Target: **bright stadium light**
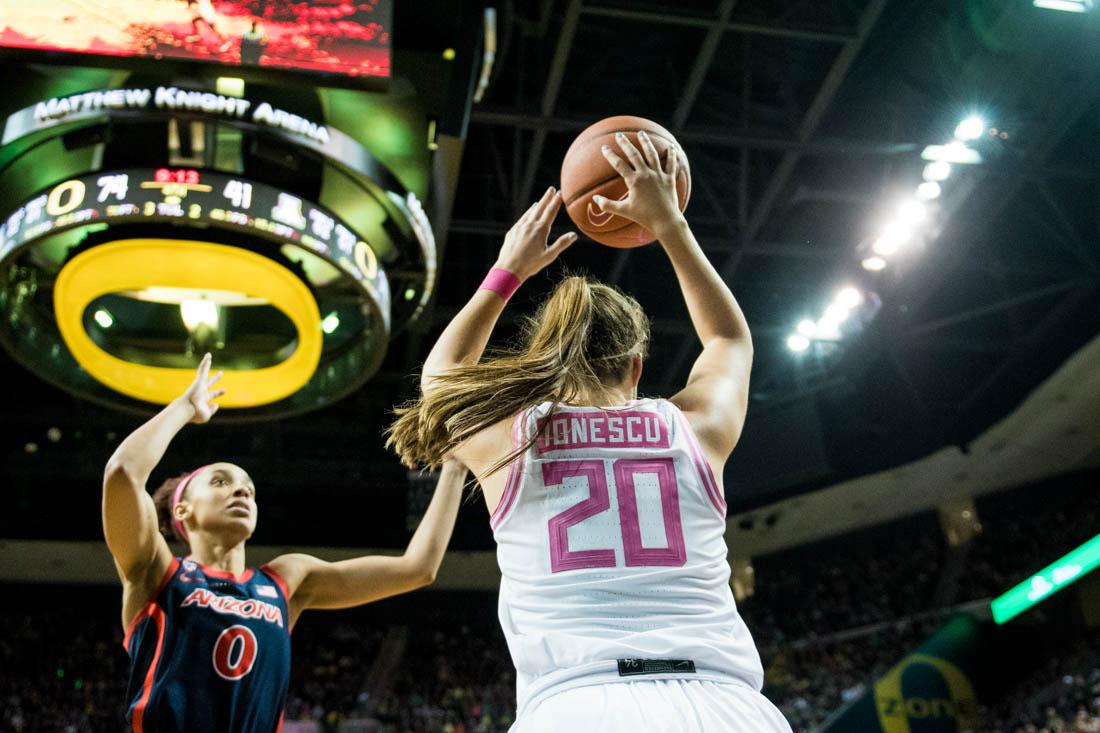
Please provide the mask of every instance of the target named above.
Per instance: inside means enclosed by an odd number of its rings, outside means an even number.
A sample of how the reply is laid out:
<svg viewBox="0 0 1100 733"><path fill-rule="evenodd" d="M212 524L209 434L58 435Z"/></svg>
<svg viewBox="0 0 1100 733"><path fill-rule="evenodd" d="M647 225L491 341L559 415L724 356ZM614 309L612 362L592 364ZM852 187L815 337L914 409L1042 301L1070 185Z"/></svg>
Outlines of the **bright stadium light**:
<svg viewBox="0 0 1100 733"><path fill-rule="evenodd" d="M870 272L878 272L886 268L887 263L882 257L875 256L862 259L861 265L864 269Z"/></svg>
<svg viewBox="0 0 1100 733"><path fill-rule="evenodd" d="M912 200L904 203L899 209L899 215L902 220L909 224L917 224L924 220L927 214L927 210L924 204L919 201Z"/></svg>
<svg viewBox="0 0 1100 733"><path fill-rule="evenodd" d="M898 240L884 236L877 239L872 246L872 249L875 254L885 257L896 254L901 245Z"/></svg>
<svg viewBox="0 0 1100 733"><path fill-rule="evenodd" d="M960 164L976 164L982 161L981 154L976 150L969 148L962 142L957 140L945 145L927 145L922 152L923 160Z"/></svg>
<svg viewBox="0 0 1100 733"><path fill-rule="evenodd" d="M181 318L187 330L193 333L201 327L216 328L218 324L218 308L216 303L210 300L184 300L180 305Z"/></svg>
<svg viewBox="0 0 1100 733"><path fill-rule="evenodd" d="M881 236L872 244L872 249L875 254L882 256L890 256L894 254L899 250L901 245L908 241L912 235L911 229L903 224L896 222L889 225Z"/></svg>
<svg viewBox="0 0 1100 733"><path fill-rule="evenodd" d="M99 309L94 312L93 318L100 327L106 329L111 327L114 323L114 319L110 312L104 309Z"/></svg>
<svg viewBox="0 0 1100 733"><path fill-rule="evenodd" d="M859 290L853 287L846 287L838 292L836 298L836 303L847 309L853 309L859 306L863 301L863 295Z"/></svg>
<svg viewBox="0 0 1100 733"><path fill-rule="evenodd" d="M1063 11L1067 12L1082 13L1086 12L1092 8L1093 4L1092 0L1033 0L1033 5L1040 8Z"/></svg>
<svg viewBox="0 0 1100 733"><path fill-rule="evenodd" d="M794 352L802 352L809 348L810 342L808 338L800 334L791 334L787 340L787 345L790 350Z"/></svg>
<svg viewBox="0 0 1100 733"><path fill-rule="evenodd" d="M926 201L935 199L939 197L942 190L940 184L934 181L923 181L917 188L916 194L918 198Z"/></svg>
<svg viewBox="0 0 1100 733"><path fill-rule="evenodd" d="M817 330L817 326L815 322L808 319L804 319L798 323L797 329L798 333L808 338L812 338L816 336Z"/></svg>
<svg viewBox="0 0 1100 733"><path fill-rule="evenodd" d="M840 339L839 322L823 316L817 323L817 338L827 340L835 340Z"/></svg>
<svg viewBox="0 0 1100 733"><path fill-rule="evenodd" d="M935 161L926 165L923 172L923 176L926 181L943 181L950 175L951 169L951 165L945 161Z"/></svg>
<svg viewBox="0 0 1100 733"><path fill-rule="evenodd" d="M954 135L957 139L965 141L977 139L982 136L986 128L985 122L981 117L975 116L969 116L960 122L955 130Z"/></svg>
<svg viewBox="0 0 1100 733"><path fill-rule="evenodd" d="M832 303L825 310L822 320L826 322L834 322L839 325L849 317L850 313L849 308L839 303Z"/></svg>
<svg viewBox="0 0 1100 733"><path fill-rule="evenodd" d="M321 329L326 334L332 334L339 327L340 321L338 315L334 312L330 312L321 322Z"/></svg>

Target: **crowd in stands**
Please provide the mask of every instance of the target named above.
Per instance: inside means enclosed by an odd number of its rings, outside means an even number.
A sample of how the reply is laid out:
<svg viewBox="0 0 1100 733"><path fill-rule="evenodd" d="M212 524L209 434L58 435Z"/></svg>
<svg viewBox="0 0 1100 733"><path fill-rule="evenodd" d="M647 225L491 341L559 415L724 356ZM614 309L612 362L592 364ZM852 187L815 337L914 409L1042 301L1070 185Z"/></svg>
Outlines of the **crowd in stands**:
<svg viewBox="0 0 1100 733"><path fill-rule="evenodd" d="M1049 659L1002 699L1001 704L985 712L985 729L992 733L1100 733L1100 631L1094 630L1089 636Z"/></svg>
<svg viewBox="0 0 1100 733"><path fill-rule="evenodd" d="M313 720L322 729L335 729L341 720L355 713L365 702L363 692L367 675L380 648L384 629L368 622L357 623L346 618L338 618L335 623L319 614L305 614L296 626L293 633L292 670L293 686L288 695L286 718L290 720Z"/></svg>
<svg viewBox="0 0 1100 733"><path fill-rule="evenodd" d="M936 621L892 624L849 639L810 639L784 646L764 647L760 649L765 668L765 695L778 706L795 731L811 731L843 704L859 698L867 689L869 684L888 670L907 652L915 647L936 628Z"/></svg>
<svg viewBox="0 0 1100 733"><path fill-rule="evenodd" d="M755 576L758 580L754 595L743 600L739 608L760 647L779 646L789 642L897 619L929 609L945 550L934 518L925 516L860 532L856 542L850 535L754 560Z"/></svg>
<svg viewBox="0 0 1100 733"><path fill-rule="evenodd" d="M941 568L954 549L943 542L936 517L928 515L755 560L756 592L739 606L760 648L766 671L765 693L785 714L795 731L810 731L846 702L858 698L874 680L929 635L940 622L933 609ZM515 676L495 616L495 600L488 594L453 594L425 591L351 613L305 615L294 632L294 664L286 717L289 730L322 733L350 730L384 733L493 733L507 731L514 714ZM0 612L0 731L116 731L124 711L128 663L121 646L117 591L20 586L21 603ZM955 603L993 596L1094 535L1100 522L1093 483L1084 479L1059 486L1057 491L1016 491L977 501L984 532L967 548L958 590L950 601ZM987 708L974 733L1100 733L1100 640L1094 632L1087 644L1054 655L1000 704ZM389 672L377 663L384 638L396 628L405 629L401 644L387 647L400 660ZM370 721L369 727L347 728L350 720Z"/></svg>
<svg viewBox="0 0 1100 733"><path fill-rule="evenodd" d="M472 620L477 626L463 624L448 633L440 630L438 623L431 626L438 630L428 633L412 634L394 685L371 709L372 715L386 726L385 731L416 733L443 731L450 733L492 733L507 731L515 716L515 675L501 632L495 625L495 616Z"/></svg>
<svg viewBox="0 0 1100 733"><path fill-rule="evenodd" d="M961 600L995 597L1021 580L1030 572L1038 570L1049 562L1092 538L1100 529L1100 503L1097 499L1097 476L1090 473L1063 480L989 496L977 501L977 512L986 530L974 543L966 559L965 570L960 586Z"/></svg>
<svg viewBox="0 0 1100 733"><path fill-rule="evenodd" d="M0 730L14 732L83 733L87 731L115 731L119 729L129 666L121 645L122 633L116 607L99 604L99 612L89 612L81 597L81 589L74 589L66 598L56 593L46 593L48 600L40 610L6 610L0 622L4 631L0 636ZM20 596L34 594L34 588L24 588ZM111 593L111 599L117 604L120 593ZM100 592L95 598L107 598Z"/></svg>

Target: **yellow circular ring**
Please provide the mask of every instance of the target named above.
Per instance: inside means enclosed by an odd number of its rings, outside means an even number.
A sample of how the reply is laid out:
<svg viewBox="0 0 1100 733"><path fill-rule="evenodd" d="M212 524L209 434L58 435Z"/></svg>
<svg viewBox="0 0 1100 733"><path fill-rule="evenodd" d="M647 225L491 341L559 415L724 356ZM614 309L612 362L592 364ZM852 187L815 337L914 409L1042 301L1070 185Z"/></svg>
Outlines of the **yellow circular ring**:
<svg viewBox="0 0 1100 733"><path fill-rule="evenodd" d="M292 395L309 382L319 364L323 341L317 304L308 287L290 271L270 259L244 249L203 242L160 239L128 239L97 246L73 258L61 270L54 285L54 306L59 332L75 359L92 377L120 393L147 402L166 404L180 395L192 383L195 373L192 369L146 366L117 358L97 346L83 328L83 312L94 299L113 292L141 289L150 286L246 291L249 296L264 298L288 317L297 330L297 346L292 355L278 365L252 370L227 370L217 388L227 389L219 404L228 408L247 408L271 403Z"/></svg>

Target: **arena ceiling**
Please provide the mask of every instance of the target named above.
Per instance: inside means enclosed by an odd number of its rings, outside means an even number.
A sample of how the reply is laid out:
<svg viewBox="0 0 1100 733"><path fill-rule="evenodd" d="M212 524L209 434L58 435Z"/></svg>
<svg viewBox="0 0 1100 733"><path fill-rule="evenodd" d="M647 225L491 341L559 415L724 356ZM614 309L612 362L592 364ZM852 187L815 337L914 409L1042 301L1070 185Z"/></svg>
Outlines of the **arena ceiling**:
<svg viewBox="0 0 1100 733"><path fill-rule="evenodd" d="M417 500L406 504L405 473L380 446L389 406L412 392L413 375L438 332L490 266L504 233L528 201L558 180L561 158L575 134L595 120L614 114L642 114L674 131L691 160L695 191L687 215L708 254L733 288L752 326L756 350L748 427L726 477L732 513L908 462L947 446L967 447L1100 330L1100 11L1079 15L1039 10L1023 0L677 1L560 0L497 3L498 54L488 91L471 112L453 216L447 230L438 297L427 316L393 343L382 372L356 394L316 414L272 423L193 429L180 439L165 467L174 472L215 457L239 461L257 478L264 514L258 540L322 545L399 543ZM35 380L3 355L0 370L9 389L2 413L9 439L0 448L14 491L1 531L8 537L92 538L97 532L98 474L110 450L135 419L90 406ZM653 319L654 339L641 390L667 396L683 383L696 347L686 312L671 289L672 271L656 246L623 254L582 240L564 258L567 267L617 284L638 298ZM925 246L874 275L859 266L884 212L921 181L923 147L949 140L959 119L975 112L1007 136L985 140L985 163L963 169L944 185ZM785 342L800 319L817 315L838 288L849 283L875 293L882 306L862 330L811 356L792 354ZM554 273L524 287L500 333L514 334L515 319L550 286ZM489 534L479 511L468 512L459 546L487 548ZM413 29L396 46L421 41Z"/></svg>

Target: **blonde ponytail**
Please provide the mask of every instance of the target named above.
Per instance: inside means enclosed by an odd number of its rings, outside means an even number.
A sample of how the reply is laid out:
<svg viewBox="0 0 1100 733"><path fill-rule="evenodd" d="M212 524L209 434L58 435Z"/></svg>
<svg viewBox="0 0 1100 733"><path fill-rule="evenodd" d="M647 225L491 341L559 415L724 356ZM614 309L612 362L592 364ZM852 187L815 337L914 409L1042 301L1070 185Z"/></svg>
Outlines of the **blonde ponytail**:
<svg viewBox="0 0 1100 733"><path fill-rule="evenodd" d="M571 403L581 398L602 405L613 399L606 385L623 380L635 355L646 356L649 340L649 323L636 300L609 286L574 276L563 279L533 317L525 320L523 348L499 352L475 365L458 367L435 377L430 391L395 411L398 417L388 431L387 446L392 446L405 464L414 467L436 467L455 447L486 428L511 417L525 408L545 402ZM512 460L512 453L490 470L498 470Z"/></svg>

